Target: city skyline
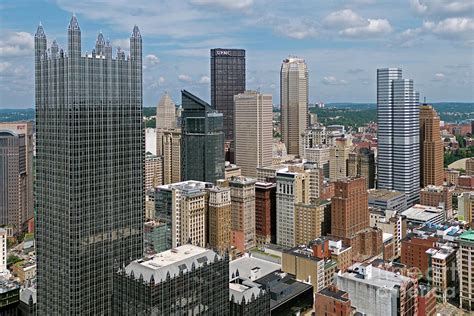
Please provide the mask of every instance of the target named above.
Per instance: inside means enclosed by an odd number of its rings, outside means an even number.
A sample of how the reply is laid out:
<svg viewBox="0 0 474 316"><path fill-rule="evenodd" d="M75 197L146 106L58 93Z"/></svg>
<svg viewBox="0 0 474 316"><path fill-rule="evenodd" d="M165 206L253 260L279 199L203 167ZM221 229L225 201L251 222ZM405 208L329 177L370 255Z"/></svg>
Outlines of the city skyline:
<svg viewBox="0 0 474 316"><path fill-rule="evenodd" d="M209 50L216 47L241 48L247 50L247 88L273 94L274 101L279 99L279 66L282 60L291 54L306 59L311 75L309 82L309 102L374 102L376 93L375 70L382 67L397 67L408 69L407 77L417 82L421 97L426 96L429 102L446 101L473 101L474 93L470 88L473 83L473 63L469 57L472 52L474 21L472 17L473 4L468 1L456 1L454 6L449 6L446 1L428 2L417 0L381 4L370 0L355 0L328 4L296 3L291 9L278 2L269 6L267 1L250 0L231 2L220 0L196 0L185 2L150 5L146 2L122 3L107 0L97 4L86 1L78 3L63 0L55 2L16 3L8 0L2 3L0 42L0 108L33 108L33 30L39 21L47 22L46 33L49 38L57 40L60 46L67 47L63 27L72 11L87 25L83 31L83 47L90 53L94 45L98 31L102 30L104 37L112 39L114 50L119 46L128 51L123 32L128 32L138 20L147 40L144 44L144 106L155 105L163 91L168 91L173 100L179 100L180 90L184 88L195 92L198 97L210 102ZM298 14L298 19L290 19Z"/></svg>

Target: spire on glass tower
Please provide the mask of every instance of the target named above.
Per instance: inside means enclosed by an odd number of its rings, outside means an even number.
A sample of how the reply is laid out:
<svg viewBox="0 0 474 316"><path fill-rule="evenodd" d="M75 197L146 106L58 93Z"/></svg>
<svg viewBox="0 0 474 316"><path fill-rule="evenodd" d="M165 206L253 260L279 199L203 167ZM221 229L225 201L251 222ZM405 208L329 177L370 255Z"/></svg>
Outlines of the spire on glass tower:
<svg viewBox="0 0 474 316"><path fill-rule="evenodd" d="M105 50L104 52L105 46L105 40L103 35L102 32L100 32L97 37L95 50L97 55L105 55Z"/></svg>
<svg viewBox="0 0 474 316"><path fill-rule="evenodd" d="M137 25L134 25L134 26L131 37L134 38L141 38L141 34L139 29Z"/></svg>
<svg viewBox="0 0 474 316"><path fill-rule="evenodd" d="M41 22L40 22L37 28L37 30L35 34L34 42L35 52L35 59L37 63L38 63L47 48L47 41L45 33L42 25Z"/></svg>
<svg viewBox="0 0 474 316"><path fill-rule="evenodd" d="M56 58L59 51L59 48L56 40L53 40L53 41L51 45L51 56L52 58Z"/></svg>
<svg viewBox="0 0 474 316"><path fill-rule="evenodd" d="M81 31L76 17L75 14L73 14L70 21L68 28L68 52L70 57L80 57L81 55Z"/></svg>
<svg viewBox="0 0 474 316"><path fill-rule="evenodd" d="M38 24L37 30L35 34L35 38L46 38L46 35L45 35L43 27L41 22L39 22L39 26Z"/></svg>
<svg viewBox="0 0 474 316"><path fill-rule="evenodd" d="M68 28L68 30L80 30L80 28L76 17L74 13L73 14L70 21Z"/></svg>

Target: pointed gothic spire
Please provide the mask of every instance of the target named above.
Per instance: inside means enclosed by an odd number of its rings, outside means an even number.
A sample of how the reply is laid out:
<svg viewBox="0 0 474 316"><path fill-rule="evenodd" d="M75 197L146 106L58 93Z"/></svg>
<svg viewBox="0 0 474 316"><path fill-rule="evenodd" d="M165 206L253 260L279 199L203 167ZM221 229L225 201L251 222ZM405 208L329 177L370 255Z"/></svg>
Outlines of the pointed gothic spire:
<svg viewBox="0 0 474 316"><path fill-rule="evenodd" d="M131 37L134 38L141 38L141 34L139 29L137 25L134 25L134 26Z"/></svg>
<svg viewBox="0 0 474 316"><path fill-rule="evenodd" d="M39 24L37 28L37 30L35 34L35 37L38 38L46 38L46 35L45 35L43 27L41 22L39 22Z"/></svg>
<svg viewBox="0 0 474 316"><path fill-rule="evenodd" d="M80 30L80 28L76 17L74 13L73 14L70 21L68 28L68 29L73 30Z"/></svg>

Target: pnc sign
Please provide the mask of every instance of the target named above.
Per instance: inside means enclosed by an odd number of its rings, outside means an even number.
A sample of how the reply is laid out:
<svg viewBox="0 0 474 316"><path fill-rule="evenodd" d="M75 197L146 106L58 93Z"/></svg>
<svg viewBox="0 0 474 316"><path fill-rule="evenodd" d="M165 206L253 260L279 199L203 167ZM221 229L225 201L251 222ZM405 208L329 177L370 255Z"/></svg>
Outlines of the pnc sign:
<svg viewBox="0 0 474 316"><path fill-rule="evenodd" d="M218 50L217 52L216 50L216 55L219 56L231 56L231 51L222 50Z"/></svg>

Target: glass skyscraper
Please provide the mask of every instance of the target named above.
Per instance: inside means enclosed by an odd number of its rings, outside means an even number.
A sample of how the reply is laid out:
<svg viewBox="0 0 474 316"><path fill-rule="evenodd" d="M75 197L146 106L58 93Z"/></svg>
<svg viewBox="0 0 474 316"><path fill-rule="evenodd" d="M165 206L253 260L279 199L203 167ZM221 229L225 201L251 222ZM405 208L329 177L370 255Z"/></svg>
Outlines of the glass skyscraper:
<svg viewBox="0 0 474 316"><path fill-rule="evenodd" d="M62 51L54 40L49 50L43 27L39 26L35 35L35 77L37 177L36 186L37 306L39 315L112 315L113 275L117 268L143 255L144 192L143 187L144 141L142 114L142 39L138 27L134 27L130 40L130 55L127 59L124 52L118 49L116 57L112 59L112 48L109 42L105 42L103 35L99 34L95 47L90 54L82 54L81 49L81 32L77 19L73 15L68 28L68 51Z"/></svg>
<svg viewBox="0 0 474 316"><path fill-rule="evenodd" d="M419 142L419 108L418 95L414 90L413 80L402 78L402 70L398 68L377 69L377 109L378 131L378 167L377 180L378 188L400 191L406 194L408 204L412 205L419 200L420 171L419 156L420 149Z"/></svg>
<svg viewBox="0 0 474 316"><path fill-rule="evenodd" d="M224 149L223 115L215 110L207 103L185 90L182 90L182 123L181 170L181 176L183 181L188 180L194 180L214 183L219 179L223 179L225 166Z"/></svg>
<svg viewBox="0 0 474 316"><path fill-rule="evenodd" d="M211 82L211 104L213 108L223 114L223 125L225 137L229 150L233 150L230 144L234 139L234 96L245 91L246 87L246 71L245 50L241 49L227 49L217 48L211 50L211 74L210 78ZM233 155L231 151L228 158L233 162Z"/></svg>

